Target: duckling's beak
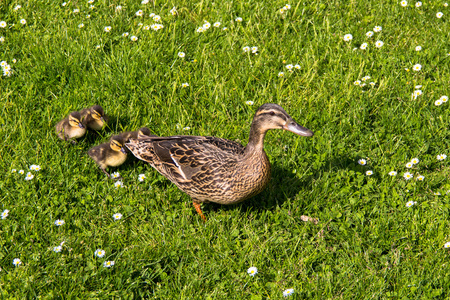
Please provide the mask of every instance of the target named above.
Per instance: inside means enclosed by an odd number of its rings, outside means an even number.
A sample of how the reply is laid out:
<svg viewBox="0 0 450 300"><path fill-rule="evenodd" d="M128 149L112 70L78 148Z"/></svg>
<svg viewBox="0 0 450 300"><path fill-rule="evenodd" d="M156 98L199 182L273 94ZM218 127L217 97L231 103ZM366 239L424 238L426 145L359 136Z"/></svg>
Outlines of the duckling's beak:
<svg viewBox="0 0 450 300"><path fill-rule="evenodd" d="M80 122L78 126L82 129L83 129L86 127L81 123Z"/></svg>
<svg viewBox="0 0 450 300"><path fill-rule="evenodd" d="M283 124L283 129L289 131L290 131L298 135L303 136L309 137L314 135L313 131L310 130L302 126L301 126L294 121L293 120L289 120L284 126Z"/></svg>
<svg viewBox="0 0 450 300"><path fill-rule="evenodd" d="M100 118L102 122L105 122L105 120L103 116Z"/></svg>
<svg viewBox="0 0 450 300"><path fill-rule="evenodd" d="M120 150L123 154L127 154L126 150L122 147Z"/></svg>

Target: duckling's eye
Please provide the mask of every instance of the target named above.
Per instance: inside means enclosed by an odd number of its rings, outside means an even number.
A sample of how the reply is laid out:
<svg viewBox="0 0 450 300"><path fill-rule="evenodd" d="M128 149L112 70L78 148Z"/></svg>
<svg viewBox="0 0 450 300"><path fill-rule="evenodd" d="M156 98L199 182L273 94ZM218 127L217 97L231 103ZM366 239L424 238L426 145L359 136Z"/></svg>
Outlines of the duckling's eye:
<svg viewBox="0 0 450 300"><path fill-rule="evenodd" d="M273 115L274 117L275 113L274 111L270 111L269 113L272 117Z"/></svg>

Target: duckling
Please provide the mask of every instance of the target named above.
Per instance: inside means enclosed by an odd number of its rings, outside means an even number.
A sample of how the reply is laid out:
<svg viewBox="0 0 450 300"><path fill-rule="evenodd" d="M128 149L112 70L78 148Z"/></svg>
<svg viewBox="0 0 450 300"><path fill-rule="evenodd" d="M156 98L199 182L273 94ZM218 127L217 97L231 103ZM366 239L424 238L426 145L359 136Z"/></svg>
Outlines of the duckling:
<svg viewBox="0 0 450 300"><path fill-rule="evenodd" d="M276 104L266 103L258 108L255 114L250 128L249 141L245 147L237 142L221 138L208 136L179 136L157 137L140 137L125 144L135 157L147 162L161 174L171 181L192 198L194 207L202 219L206 220L201 210L200 203L214 202L225 205L239 203L260 193L268 185L270 178L270 162L264 150L264 138L267 132L272 129L280 129L292 132L297 135L309 137L313 136L313 132L295 122L282 107Z"/></svg>
<svg viewBox="0 0 450 300"><path fill-rule="evenodd" d="M122 137L124 142L126 143L130 141L130 139L137 139L138 137L151 136L155 136L157 135L152 135L150 129L146 127L143 127L138 130L134 131L129 131L120 133L120 134L118 135Z"/></svg>
<svg viewBox="0 0 450 300"><path fill-rule="evenodd" d="M104 111L102 107L98 105L97 105L92 106L92 107L81 110L80 113L82 117L86 122L87 127L96 131L101 130L106 122L105 117Z"/></svg>
<svg viewBox="0 0 450 300"><path fill-rule="evenodd" d="M72 144L76 144L76 141L74 139L82 137L86 132L86 123L82 119L80 112L71 112L68 116L56 124L56 130L57 136L61 139L66 141L70 141Z"/></svg>
<svg viewBox="0 0 450 300"><path fill-rule="evenodd" d="M109 177L111 176L104 170L109 166L115 167L122 164L126 161L127 153L123 147L124 143L122 136L116 135L111 138L110 142L101 144L92 148L88 151L88 155L97 163L102 171Z"/></svg>

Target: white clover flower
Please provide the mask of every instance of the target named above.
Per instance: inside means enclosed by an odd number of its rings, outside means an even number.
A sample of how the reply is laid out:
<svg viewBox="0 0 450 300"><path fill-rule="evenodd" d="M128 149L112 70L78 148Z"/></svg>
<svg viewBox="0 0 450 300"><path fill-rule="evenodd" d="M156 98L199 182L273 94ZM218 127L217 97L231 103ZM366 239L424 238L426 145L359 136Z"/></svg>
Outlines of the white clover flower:
<svg viewBox="0 0 450 300"><path fill-rule="evenodd" d="M178 12L177 11L176 7L174 7L168 12L174 16L176 16Z"/></svg>
<svg viewBox="0 0 450 300"><path fill-rule="evenodd" d="M387 174L391 176L396 176L397 174L397 172L395 171L391 171Z"/></svg>
<svg viewBox="0 0 450 300"><path fill-rule="evenodd" d="M207 22L208 23L204 23L202 26L202 27L204 31L208 30L211 26L211 24Z"/></svg>
<svg viewBox="0 0 450 300"><path fill-rule="evenodd" d="M285 13L286 9L284 7L279 10L279 11L281 14Z"/></svg>
<svg viewBox="0 0 450 300"><path fill-rule="evenodd" d="M421 51L422 49L422 47L420 45L415 47L415 51Z"/></svg>
<svg viewBox="0 0 450 300"><path fill-rule="evenodd" d="M406 0L404 0L400 2L400 4L402 7L406 7L408 3Z"/></svg>
<svg viewBox="0 0 450 300"><path fill-rule="evenodd" d="M117 188L115 189L120 188L124 187L123 182L121 181L116 181L114 185L114 186Z"/></svg>
<svg viewBox="0 0 450 300"><path fill-rule="evenodd" d="M443 5L444 7L448 7L448 3L444 3Z"/></svg>
<svg viewBox="0 0 450 300"><path fill-rule="evenodd" d="M138 176L138 180L141 182L143 182L146 178L145 174L139 174Z"/></svg>
<svg viewBox="0 0 450 300"><path fill-rule="evenodd" d="M21 5L17 5L14 7L14 11L15 11L19 10L22 6Z"/></svg>
<svg viewBox="0 0 450 300"><path fill-rule="evenodd" d="M408 207L408 208L413 206L414 205L418 203L414 201L409 201L406 203L406 207Z"/></svg>
<svg viewBox="0 0 450 300"><path fill-rule="evenodd" d="M94 0L88 0L88 4L90 4L94 3Z"/></svg>
<svg viewBox="0 0 450 300"><path fill-rule="evenodd" d="M254 105L254 102L252 101L246 101L245 103L250 106Z"/></svg>
<svg viewBox="0 0 450 300"><path fill-rule="evenodd" d="M278 75L278 77L284 77L284 72L279 72Z"/></svg>
<svg viewBox="0 0 450 300"><path fill-rule="evenodd" d="M111 26L107 26L105 27L104 28L105 33L106 32L110 32L112 28Z"/></svg>
<svg viewBox="0 0 450 300"><path fill-rule="evenodd" d="M137 26L141 27L145 24L142 23L138 23Z"/></svg>
<svg viewBox="0 0 450 300"><path fill-rule="evenodd" d="M346 34L346 36L345 34L343 38L344 40L345 41L351 41L353 38L354 37L350 34Z"/></svg>
<svg viewBox="0 0 450 300"><path fill-rule="evenodd" d="M422 2L421 1L417 1L419 2L416 2L415 7L417 8L422 6Z"/></svg>
<svg viewBox="0 0 450 300"><path fill-rule="evenodd" d="M113 261L105 261L103 264L104 267L109 268L115 265L115 262Z"/></svg>
<svg viewBox="0 0 450 300"><path fill-rule="evenodd" d="M115 172L110 175L112 179L116 179L120 178L120 173L119 172Z"/></svg>
<svg viewBox="0 0 450 300"><path fill-rule="evenodd" d="M62 246L57 246L53 248L53 251L57 253L61 252L62 250Z"/></svg>
<svg viewBox="0 0 450 300"><path fill-rule="evenodd" d="M5 209L1 214L1 219L6 219L7 218L9 214L9 210L7 209Z"/></svg>
<svg viewBox="0 0 450 300"><path fill-rule="evenodd" d="M130 37L130 40L134 42L138 40L138 37L137 37L133 35L133 36Z"/></svg>
<svg viewBox="0 0 450 300"><path fill-rule="evenodd" d="M64 2L61 4L63 7L67 5L67 4L68 3Z"/></svg>
<svg viewBox="0 0 450 300"><path fill-rule="evenodd" d="M248 46L244 46L243 49L244 52L249 52L250 51L250 47Z"/></svg>
<svg viewBox="0 0 450 300"><path fill-rule="evenodd" d="M197 34L198 33L200 33L204 32L204 31L203 27L200 27L196 29Z"/></svg>
<svg viewBox="0 0 450 300"><path fill-rule="evenodd" d="M411 161L411 163L415 165L419 163L420 162L418 158L413 158Z"/></svg>
<svg viewBox="0 0 450 300"><path fill-rule="evenodd" d="M375 47L380 48L384 45L384 42L379 40L375 42Z"/></svg>
<svg viewBox="0 0 450 300"><path fill-rule="evenodd" d="M445 160L447 156L445 155L447 154L439 154L438 156L437 154L437 159L440 161Z"/></svg>
<svg viewBox="0 0 450 300"><path fill-rule="evenodd" d="M63 220L58 219L53 223L57 226L61 226L65 224L65 221Z"/></svg>
<svg viewBox="0 0 450 300"><path fill-rule="evenodd" d="M415 90L413 93L413 97L416 98L421 95L422 95L422 91L420 90Z"/></svg>
<svg viewBox="0 0 450 300"><path fill-rule="evenodd" d="M93 5L91 5L88 7L92 10L96 7Z"/></svg>
<svg viewBox="0 0 450 300"><path fill-rule="evenodd" d="M360 49L363 50L367 49L368 45L367 43L363 43L360 45Z"/></svg>
<svg viewBox="0 0 450 300"><path fill-rule="evenodd" d="M34 175L30 172L28 172L25 178L25 180L27 180L28 181L33 179L34 177Z"/></svg>
<svg viewBox="0 0 450 300"><path fill-rule="evenodd" d="M89 19L91 17L88 13L88 15L86 15L86 18Z"/></svg>
<svg viewBox="0 0 450 300"><path fill-rule="evenodd" d="M442 12L438 12L436 15L437 18L442 18L443 17L443 13Z"/></svg>
<svg viewBox="0 0 450 300"><path fill-rule="evenodd" d="M18 266L22 264L22 262L19 258L15 258L14 260L13 258L13 265L17 267Z"/></svg>
<svg viewBox="0 0 450 300"><path fill-rule="evenodd" d="M0 36L0 41L2 44L5 40L5 37L4 36Z"/></svg>
<svg viewBox="0 0 450 300"><path fill-rule="evenodd" d="M24 170L19 170L18 173L22 175L24 174Z"/></svg>
<svg viewBox="0 0 450 300"><path fill-rule="evenodd" d="M294 293L294 289L292 287L291 289L287 289L284 291L283 292L283 296L286 297L290 296Z"/></svg>
<svg viewBox="0 0 450 300"><path fill-rule="evenodd" d="M182 129L185 131L187 131L191 129L189 126L187 126Z"/></svg>
<svg viewBox="0 0 450 300"><path fill-rule="evenodd" d="M444 244L444 248L450 248L450 242L448 242Z"/></svg>
<svg viewBox="0 0 450 300"><path fill-rule="evenodd" d="M183 52L178 52L178 57L183 58L185 57L185 53Z"/></svg>
<svg viewBox="0 0 450 300"><path fill-rule="evenodd" d="M159 22L161 19L161 17L159 15L155 15L154 17L153 15L153 19L155 22Z"/></svg>
<svg viewBox="0 0 450 300"><path fill-rule="evenodd" d="M413 70L416 71L420 71L422 67L420 64L416 64L413 66Z"/></svg>
<svg viewBox="0 0 450 300"><path fill-rule="evenodd" d="M258 272L257 268L255 267L250 267L247 271L247 273L251 276L255 276Z"/></svg>
<svg viewBox="0 0 450 300"><path fill-rule="evenodd" d="M369 176L373 175L373 171L372 170L368 170L367 172L366 170L366 175Z"/></svg>
<svg viewBox="0 0 450 300"><path fill-rule="evenodd" d="M220 22L216 22L212 25L217 28L220 27L221 23Z"/></svg>
<svg viewBox="0 0 450 300"><path fill-rule="evenodd" d="M437 99L439 100L436 100L434 104L436 105L434 106L439 106L443 104L443 101L441 99Z"/></svg>
<svg viewBox="0 0 450 300"><path fill-rule="evenodd" d="M8 24L4 21L0 21L0 26L1 28L5 28L7 25Z"/></svg>
<svg viewBox="0 0 450 300"><path fill-rule="evenodd" d="M156 24L158 23L151 25L151 28L155 31L157 31L165 27L161 24Z"/></svg>
<svg viewBox="0 0 450 300"><path fill-rule="evenodd" d="M436 196L440 196L442 194L439 192L434 192L435 197Z"/></svg>
<svg viewBox="0 0 450 300"><path fill-rule="evenodd" d="M115 220L119 220L122 219L122 214L121 213L117 213L113 215L113 219Z"/></svg>
<svg viewBox="0 0 450 300"><path fill-rule="evenodd" d="M368 31L366 34L366 36L370 38L371 37L375 34L374 33L373 31Z"/></svg>
<svg viewBox="0 0 450 300"><path fill-rule="evenodd" d="M364 159L359 159L358 162L358 164L363 166L367 164L367 161Z"/></svg>
<svg viewBox="0 0 450 300"><path fill-rule="evenodd" d="M373 29L374 32L381 32L382 31L382 27L380 26L375 26Z"/></svg>
<svg viewBox="0 0 450 300"><path fill-rule="evenodd" d="M370 79L372 78L369 76L365 76L360 80L365 81L366 81Z"/></svg>
<svg viewBox="0 0 450 300"><path fill-rule="evenodd" d="M16 169L12 169L11 171L12 173L16 173L18 171Z"/></svg>
<svg viewBox="0 0 450 300"><path fill-rule="evenodd" d="M146 25L142 28L145 30L150 30L150 25Z"/></svg>
<svg viewBox="0 0 450 300"><path fill-rule="evenodd" d="M238 17L234 20L237 22L241 22L244 20L240 17Z"/></svg>
<svg viewBox="0 0 450 300"><path fill-rule="evenodd" d="M140 17L143 16L143 11L142 10L138 10L135 14L135 15Z"/></svg>
<svg viewBox="0 0 450 300"><path fill-rule="evenodd" d="M227 27L223 27L222 29L223 31L227 31L229 29Z"/></svg>
<svg viewBox="0 0 450 300"><path fill-rule="evenodd" d="M446 103L448 100L448 96L444 96L446 95L442 96L441 95L440 100L444 103Z"/></svg>
<svg viewBox="0 0 450 300"><path fill-rule="evenodd" d="M144 5L149 3L149 0L142 0L141 3L142 4Z"/></svg>
<svg viewBox="0 0 450 300"><path fill-rule="evenodd" d="M290 10L291 9L291 5L287 4L283 7L287 10Z"/></svg>
<svg viewBox="0 0 450 300"><path fill-rule="evenodd" d="M27 21L25 19L21 19L20 22L22 25L26 25Z"/></svg>
<svg viewBox="0 0 450 300"><path fill-rule="evenodd" d="M152 18L157 14L153 13L150 13L149 16L151 18Z"/></svg>
<svg viewBox="0 0 450 300"><path fill-rule="evenodd" d="M182 83L181 87L182 85L182 88L186 88L189 87L189 83L185 82L187 83Z"/></svg>
<svg viewBox="0 0 450 300"><path fill-rule="evenodd" d="M361 85L361 81L359 80L357 80L352 83L355 85L360 86Z"/></svg>
<svg viewBox="0 0 450 300"><path fill-rule="evenodd" d="M406 165L406 168L412 168L413 167L413 163L412 162L408 162Z"/></svg>
<svg viewBox="0 0 450 300"><path fill-rule="evenodd" d="M415 180L422 181L426 178L422 175L420 175L415 178L417 179Z"/></svg>
<svg viewBox="0 0 450 300"><path fill-rule="evenodd" d="M288 64L287 66L286 64L286 68L289 70L292 70L294 66L292 64Z"/></svg>
<svg viewBox="0 0 450 300"><path fill-rule="evenodd" d="M422 87L422 85L417 85L416 84L415 89L421 89Z"/></svg>
<svg viewBox="0 0 450 300"><path fill-rule="evenodd" d="M80 29L84 27L85 25L82 23L81 23L78 25L78 29L79 27Z"/></svg>
<svg viewBox="0 0 450 300"><path fill-rule="evenodd" d="M300 68L301 70L301 66L299 64L295 64L297 65L294 65L294 68L299 70Z"/></svg>
<svg viewBox="0 0 450 300"><path fill-rule="evenodd" d="M78 13L81 11L77 8L73 10L73 13Z"/></svg>
<svg viewBox="0 0 450 300"><path fill-rule="evenodd" d="M122 10L122 6L121 5L117 5L119 6L116 6L115 11L118 12Z"/></svg>
<svg viewBox="0 0 450 300"><path fill-rule="evenodd" d="M409 172L405 172L403 175L403 177L407 180L411 179L412 177L413 179L413 175Z"/></svg>
<svg viewBox="0 0 450 300"><path fill-rule="evenodd" d="M128 32L124 32L122 35L122 37L126 37L130 34Z"/></svg>
<svg viewBox="0 0 450 300"><path fill-rule="evenodd" d="M94 253L94 255L100 258L104 257L106 253L105 251L101 249L97 249Z"/></svg>
<svg viewBox="0 0 450 300"><path fill-rule="evenodd" d="M256 54L258 50L258 47L255 46L251 47L251 49L252 53Z"/></svg>

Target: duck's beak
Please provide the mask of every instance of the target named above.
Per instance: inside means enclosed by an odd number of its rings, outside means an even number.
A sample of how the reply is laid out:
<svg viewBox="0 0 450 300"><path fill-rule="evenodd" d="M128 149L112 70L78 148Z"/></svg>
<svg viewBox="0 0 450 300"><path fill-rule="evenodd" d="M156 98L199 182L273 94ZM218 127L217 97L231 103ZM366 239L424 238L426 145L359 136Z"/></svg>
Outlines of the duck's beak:
<svg viewBox="0 0 450 300"><path fill-rule="evenodd" d="M126 150L122 147L120 150L123 154L127 154Z"/></svg>
<svg viewBox="0 0 450 300"><path fill-rule="evenodd" d="M289 120L284 126L283 124L283 129L294 133L298 135L303 136L309 137L314 135L313 131L310 130L302 126L301 126L294 121L293 120Z"/></svg>
<svg viewBox="0 0 450 300"><path fill-rule="evenodd" d="M81 123L80 122L78 126L82 129L83 129L86 127Z"/></svg>

